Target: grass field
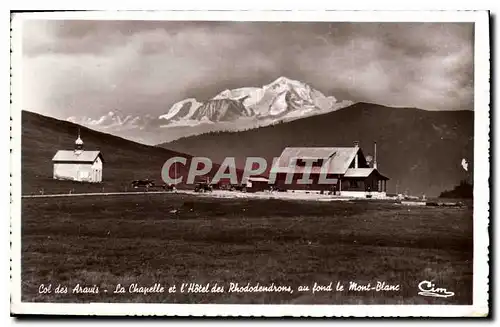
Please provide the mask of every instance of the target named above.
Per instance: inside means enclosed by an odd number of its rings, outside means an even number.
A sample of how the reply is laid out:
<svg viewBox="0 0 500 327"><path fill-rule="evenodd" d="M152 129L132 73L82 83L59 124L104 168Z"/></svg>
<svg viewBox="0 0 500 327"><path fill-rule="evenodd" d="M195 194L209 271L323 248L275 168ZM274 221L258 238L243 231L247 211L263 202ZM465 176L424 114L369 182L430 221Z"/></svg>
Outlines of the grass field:
<svg viewBox="0 0 500 327"><path fill-rule="evenodd" d="M75 198L26 198L22 200L22 300L48 302L153 302L186 303L389 304L400 303L431 304L472 304L473 221L471 208L410 207L378 202L307 202L278 200L220 199L179 194L148 194L120 196L94 196ZM287 285L292 287L294 293L209 293L113 294L117 283L127 287L132 283L148 286L158 282L167 287L191 282L224 285L226 291L230 282ZM297 287L302 285L327 284L338 280L348 287L350 281L374 285L378 281L400 285L400 291L378 292L298 292ZM452 298L419 297L417 285L421 280L428 280L455 293ZM69 289L68 294L39 294L39 284L66 285ZM77 283L88 286L99 285L99 294L72 294L71 290Z"/></svg>

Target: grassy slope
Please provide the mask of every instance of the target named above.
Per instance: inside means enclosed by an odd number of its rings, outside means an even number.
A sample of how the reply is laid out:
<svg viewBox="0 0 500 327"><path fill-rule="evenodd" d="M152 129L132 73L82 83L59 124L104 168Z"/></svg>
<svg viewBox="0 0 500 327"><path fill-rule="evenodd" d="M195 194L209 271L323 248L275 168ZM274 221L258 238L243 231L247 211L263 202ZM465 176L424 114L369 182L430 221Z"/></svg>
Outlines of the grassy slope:
<svg viewBox="0 0 500 327"><path fill-rule="evenodd" d="M190 156L158 147L144 145L111 135L95 131L69 122L47 117L31 112L23 111L22 116L22 194L37 194L43 189L46 194L53 193L67 193L72 189L76 192L106 192L130 190L130 182L136 179L153 179L158 183L162 183L161 170L166 160L173 156L183 156L189 160ZM53 166L51 161L57 150L69 150L73 149L79 126L86 150L100 150L104 157L103 184L92 184L52 180ZM186 175L187 170L180 164L178 170L179 175ZM212 173L219 167L214 165Z"/></svg>
<svg viewBox="0 0 500 327"><path fill-rule="evenodd" d="M349 203L308 203L273 200L214 199L176 194L152 195L137 196L72 198L23 199L22 241L22 297L24 301L78 301L218 303L289 303L358 304L411 303L470 304L472 296L472 210L468 208L408 207L369 202ZM346 283L353 281L364 283L380 281L402 285L402 292L334 293L300 293L296 291L292 294L242 293L209 294L111 295L117 284L128 285L134 282L150 285L156 282L168 285L190 282L227 284L231 282L291 285L295 288L316 282L326 284L337 280ZM63 284L72 287L79 283L88 285L99 284L101 291L100 295L43 295L36 293L41 283ZM443 299L417 296L417 284L423 280L429 280L456 293L453 298Z"/></svg>
<svg viewBox="0 0 500 327"><path fill-rule="evenodd" d="M240 159L240 164L246 156L262 156L269 159L279 155L286 146L352 146L353 141L360 141L361 146L366 154L372 154L373 140L378 142L378 162L380 170L391 179L388 184L388 192L396 192L396 184L400 193L408 189L411 194L419 195L423 193L429 196L436 196L445 189L450 189L467 176L460 165L462 158L473 159L473 111L427 111L410 108L393 108L367 103L360 103L331 113L305 118L287 123L241 132L230 132L212 133L184 138L161 145L170 149L194 155L211 157L215 162L220 162L227 156L233 156Z"/></svg>

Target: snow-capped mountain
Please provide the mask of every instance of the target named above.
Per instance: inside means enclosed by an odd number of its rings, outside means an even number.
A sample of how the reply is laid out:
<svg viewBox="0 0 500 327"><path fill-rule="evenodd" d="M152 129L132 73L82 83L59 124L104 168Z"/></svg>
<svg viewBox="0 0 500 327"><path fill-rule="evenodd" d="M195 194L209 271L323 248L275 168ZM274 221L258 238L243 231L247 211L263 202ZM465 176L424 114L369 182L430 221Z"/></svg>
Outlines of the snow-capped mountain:
<svg viewBox="0 0 500 327"><path fill-rule="evenodd" d="M123 114L116 111L112 111L98 118L84 117L70 117L66 120L102 131L114 134L148 144L154 144L175 139L180 137L220 130L239 130L255 128L329 112L352 105L353 101L338 101L334 96L327 96L303 82L284 77L280 77L270 83L259 87L244 87L223 91L203 103L194 98L184 99L174 104L163 114L159 116L153 116L149 114L137 116Z"/></svg>
<svg viewBox="0 0 500 327"><path fill-rule="evenodd" d="M116 130L139 129L144 129L150 126L157 126L159 122L157 118L149 114L142 116L122 115L114 111L107 112L107 114L95 119L86 116L80 117L72 116L67 118L68 121L101 130L110 130L112 131Z"/></svg>
<svg viewBox="0 0 500 327"><path fill-rule="evenodd" d="M196 111L202 104L197 101L196 99L192 98L187 99L183 100L174 104L166 114L159 116L159 119L163 119L169 121L177 121L181 119L190 119L194 115Z"/></svg>
<svg viewBox="0 0 500 327"><path fill-rule="evenodd" d="M308 112L312 110L325 111L332 109L337 100L332 96L328 97L324 96L321 92L311 88L310 86L304 83L284 77L280 77L273 82L263 87L263 94L261 99L253 106L256 111L265 116L268 115L272 116L281 115L294 111Z"/></svg>
<svg viewBox="0 0 500 327"><path fill-rule="evenodd" d="M263 119L271 123L275 120L292 119L323 113L341 108L353 104L349 101L338 102L333 96L326 96L319 91L314 89L305 83L284 77L280 77L274 81L261 87L246 87L223 91L210 100L201 105L194 99L183 100L173 105L168 112L160 117L165 125L174 124L178 125L180 121L184 120L192 126L197 121L201 123L225 121L237 121L242 118L253 118L261 124Z"/></svg>
<svg viewBox="0 0 500 327"><path fill-rule="evenodd" d="M229 90L227 89L216 95L213 99L229 99L241 101L245 107L249 107L255 105L262 97L264 92L262 88L254 87L245 87Z"/></svg>

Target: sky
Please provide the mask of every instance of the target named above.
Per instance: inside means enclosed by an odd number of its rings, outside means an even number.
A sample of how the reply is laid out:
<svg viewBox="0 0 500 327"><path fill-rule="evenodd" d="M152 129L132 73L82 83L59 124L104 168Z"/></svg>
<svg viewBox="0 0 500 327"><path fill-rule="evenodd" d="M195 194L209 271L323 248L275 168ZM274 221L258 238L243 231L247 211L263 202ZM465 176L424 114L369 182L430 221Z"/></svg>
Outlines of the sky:
<svg viewBox="0 0 500 327"><path fill-rule="evenodd" d="M63 119L72 116L84 116L97 117L113 110L126 114L149 114L154 116L164 114L175 103L190 96L203 101L226 89L250 86L263 86L281 75L307 83L325 94L341 99L369 102L398 107L414 107L431 110L473 110L473 23L418 23L238 22L184 22L150 21L29 20L23 23L22 32L23 105L24 109Z"/></svg>

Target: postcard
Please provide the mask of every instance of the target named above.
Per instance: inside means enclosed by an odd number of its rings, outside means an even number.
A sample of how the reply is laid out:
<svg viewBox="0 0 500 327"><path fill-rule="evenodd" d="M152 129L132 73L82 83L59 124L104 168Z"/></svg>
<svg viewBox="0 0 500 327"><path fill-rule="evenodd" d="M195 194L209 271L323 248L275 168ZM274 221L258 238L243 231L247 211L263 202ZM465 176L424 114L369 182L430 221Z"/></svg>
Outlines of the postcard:
<svg viewBox="0 0 500 327"><path fill-rule="evenodd" d="M489 13L485 11L378 11L78 11L70 12L12 12L11 63L11 315L29 315L309 317L486 317L489 313L489 256L490 86Z"/></svg>

